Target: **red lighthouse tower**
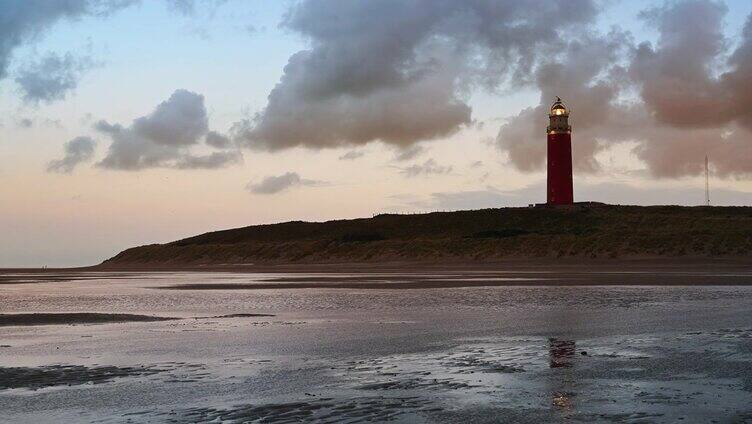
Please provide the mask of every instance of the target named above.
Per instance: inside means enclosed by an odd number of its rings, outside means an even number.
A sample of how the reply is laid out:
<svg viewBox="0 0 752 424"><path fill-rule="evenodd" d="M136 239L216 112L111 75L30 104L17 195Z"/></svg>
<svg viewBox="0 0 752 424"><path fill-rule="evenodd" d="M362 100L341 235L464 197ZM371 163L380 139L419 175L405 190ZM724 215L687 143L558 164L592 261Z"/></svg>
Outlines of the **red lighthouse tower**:
<svg viewBox="0 0 752 424"><path fill-rule="evenodd" d="M564 205L573 203L572 153L571 148L571 127L568 122L569 111L563 103L561 99L557 97L550 110L549 117L549 125L547 129L547 204Z"/></svg>

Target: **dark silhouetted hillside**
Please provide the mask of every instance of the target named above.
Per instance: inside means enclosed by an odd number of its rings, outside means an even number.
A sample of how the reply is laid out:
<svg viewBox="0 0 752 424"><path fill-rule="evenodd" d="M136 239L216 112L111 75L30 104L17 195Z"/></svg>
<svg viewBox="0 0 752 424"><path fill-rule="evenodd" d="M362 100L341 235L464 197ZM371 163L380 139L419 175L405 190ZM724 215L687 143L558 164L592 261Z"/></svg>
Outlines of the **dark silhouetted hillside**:
<svg viewBox="0 0 752 424"><path fill-rule="evenodd" d="M208 233L165 244L157 244L131 248L106 261L103 265L150 265L347 262L459 260L464 261L490 261L508 258L570 257L616 258L683 256L715 257L720 256L752 256L752 207L617 206L598 204L579 204L569 207L507 208L406 215L383 214L369 219L340 220L317 223L297 221L277 224L252 226Z"/></svg>

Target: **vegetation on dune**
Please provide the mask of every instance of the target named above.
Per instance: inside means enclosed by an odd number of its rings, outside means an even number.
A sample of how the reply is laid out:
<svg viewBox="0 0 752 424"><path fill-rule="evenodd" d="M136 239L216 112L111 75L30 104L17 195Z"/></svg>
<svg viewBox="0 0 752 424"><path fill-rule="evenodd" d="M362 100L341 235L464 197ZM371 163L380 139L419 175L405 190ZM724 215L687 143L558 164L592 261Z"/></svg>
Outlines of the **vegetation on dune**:
<svg viewBox="0 0 752 424"><path fill-rule="evenodd" d="M384 214L368 219L341 220L316 223L297 221L277 224L253 226L208 233L169 243L131 248L108 260L104 264L218 264L362 261L496 260L506 258L561 257L583 257L602 258L680 256L752 256L752 207L617 206L598 204L579 204L567 207L506 208L407 215Z"/></svg>

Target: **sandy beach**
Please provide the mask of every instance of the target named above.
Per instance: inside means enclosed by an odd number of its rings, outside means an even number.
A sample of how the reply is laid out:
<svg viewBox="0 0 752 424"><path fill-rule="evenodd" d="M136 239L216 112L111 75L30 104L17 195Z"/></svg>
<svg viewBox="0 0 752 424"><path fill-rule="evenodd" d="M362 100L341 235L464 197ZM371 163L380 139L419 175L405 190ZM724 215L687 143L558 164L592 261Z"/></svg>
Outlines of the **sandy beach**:
<svg viewBox="0 0 752 424"><path fill-rule="evenodd" d="M658 266L644 263L619 270L615 264L577 270L564 263L547 267L518 264L504 269L424 266L412 270L392 266L335 272L332 268L282 270L273 267L245 273L234 269L164 271L4 271L0 288L0 399L6 419L16 422L330 422L546 422L569 421L624 422L741 422L752 419L747 397L752 389L752 315L752 273L739 263Z"/></svg>

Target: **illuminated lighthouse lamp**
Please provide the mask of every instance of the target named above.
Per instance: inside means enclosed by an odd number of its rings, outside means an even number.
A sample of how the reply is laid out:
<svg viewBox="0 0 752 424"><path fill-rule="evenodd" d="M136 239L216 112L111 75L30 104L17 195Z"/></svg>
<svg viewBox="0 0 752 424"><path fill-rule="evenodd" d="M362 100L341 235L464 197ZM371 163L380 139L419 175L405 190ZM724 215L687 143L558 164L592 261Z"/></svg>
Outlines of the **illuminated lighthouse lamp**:
<svg viewBox="0 0 752 424"><path fill-rule="evenodd" d="M571 146L571 127L568 122L569 110L558 96L550 108L549 119L549 124L547 128L547 204L554 205L567 205L573 203L572 151Z"/></svg>

